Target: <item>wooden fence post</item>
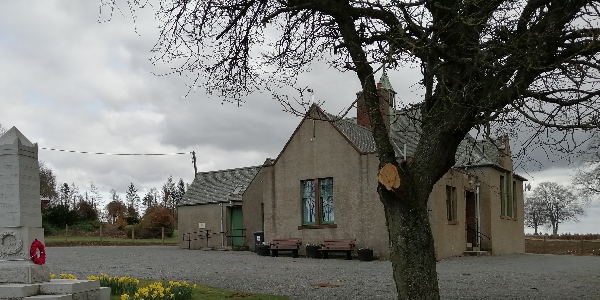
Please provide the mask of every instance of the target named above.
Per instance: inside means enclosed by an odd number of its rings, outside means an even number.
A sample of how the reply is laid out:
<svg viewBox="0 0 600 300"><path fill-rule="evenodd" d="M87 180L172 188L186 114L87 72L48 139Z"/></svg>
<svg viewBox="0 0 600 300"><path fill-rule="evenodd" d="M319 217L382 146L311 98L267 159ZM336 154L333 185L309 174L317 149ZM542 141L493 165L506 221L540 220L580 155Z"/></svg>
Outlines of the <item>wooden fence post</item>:
<svg viewBox="0 0 600 300"><path fill-rule="evenodd" d="M161 227L161 236L162 242L164 245L164 240L165 236L164 231L164 227Z"/></svg>
<svg viewBox="0 0 600 300"><path fill-rule="evenodd" d="M136 229L132 228L132 232L131 236L132 242L134 239L135 235L134 234L135 230Z"/></svg>
<svg viewBox="0 0 600 300"><path fill-rule="evenodd" d="M584 240L582 239L580 243L580 255L582 255L583 257L584 253Z"/></svg>
<svg viewBox="0 0 600 300"><path fill-rule="evenodd" d="M101 223L100 225L100 241L101 243L103 239L102 234L102 227L103 227Z"/></svg>
<svg viewBox="0 0 600 300"><path fill-rule="evenodd" d="M543 253L546 254L547 254L546 245L546 235L544 235L543 242Z"/></svg>
<svg viewBox="0 0 600 300"><path fill-rule="evenodd" d="M66 224L65 235L65 241L69 240L68 239L68 224Z"/></svg>

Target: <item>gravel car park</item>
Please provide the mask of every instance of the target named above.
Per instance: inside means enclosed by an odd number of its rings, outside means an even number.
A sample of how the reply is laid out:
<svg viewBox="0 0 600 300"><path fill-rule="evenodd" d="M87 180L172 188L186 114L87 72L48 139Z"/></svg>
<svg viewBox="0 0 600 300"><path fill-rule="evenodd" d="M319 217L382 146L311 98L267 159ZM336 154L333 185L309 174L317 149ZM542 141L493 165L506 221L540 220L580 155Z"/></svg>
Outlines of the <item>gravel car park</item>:
<svg viewBox="0 0 600 300"><path fill-rule="evenodd" d="M71 273L79 278L106 273L112 276L132 276L138 278L162 280L186 280L190 282L245 292L285 295L297 299L396 299L391 262L383 260L363 262L357 260L294 258L290 256L271 257L259 256L249 251L207 251L180 249L173 246L103 246L99 247L48 247L46 260L53 273ZM457 257L437 262L441 299L600 299L600 256L582 256L522 254L516 255L473 257Z"/></svg>

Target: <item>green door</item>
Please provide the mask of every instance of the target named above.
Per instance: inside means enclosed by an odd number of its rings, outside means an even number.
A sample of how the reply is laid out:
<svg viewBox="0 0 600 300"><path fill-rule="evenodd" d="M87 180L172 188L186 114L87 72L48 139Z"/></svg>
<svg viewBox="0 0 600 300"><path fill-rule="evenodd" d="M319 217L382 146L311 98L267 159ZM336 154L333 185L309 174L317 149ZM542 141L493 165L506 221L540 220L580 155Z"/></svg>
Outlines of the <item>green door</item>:
<svg viewBox="0 0 600 300"><path fill-rule="evenodd" d="M232 206L231 209L231 216L230 221L231 219L230 225L231 235L230 233L232 243L231 246L243 246L244 240L243 222L242 207L240 206Z"/></svg>

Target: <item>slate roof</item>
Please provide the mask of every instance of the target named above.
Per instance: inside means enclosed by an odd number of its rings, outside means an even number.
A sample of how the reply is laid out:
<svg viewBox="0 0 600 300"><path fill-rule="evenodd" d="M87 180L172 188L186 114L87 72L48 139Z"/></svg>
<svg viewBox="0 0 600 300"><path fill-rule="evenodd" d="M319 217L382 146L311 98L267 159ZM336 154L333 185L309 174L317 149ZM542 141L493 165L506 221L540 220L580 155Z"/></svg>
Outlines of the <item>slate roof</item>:
<svg viewBox="0 0 600 300"><path fill-rule="evenodd" d="M182 206L215 203L228 203L231 201L242 201L242 196L248 186L262 167L260 166L249 167L197 173L195 178L182 199L178 206Z"/></svg>
<svg viewBox="0 0 600 300"><path fill-rule="evenodd" d="M350 140L359 151L367 153L375 152L376 150L375 142L371 130L365 127L356 124L356 118L351 118L349 119L342 119L332 122L346 137L349 141Z"/></svg>
<svg viewBox="0 0 600 300"><path fill-rule="evenodd" d="M397 157L403 157L405 144L406 146L406 156L413 156L416 150L422 131L421 132L420 119L421 115L418 106L412 108L401 110L397 110L392 118L391 123L390 135L395 151ZM455 166L480 165L498 165L498 149L495 144L498 141L477 141L469 133L465 138L458 146L455 158L456 162ZM371 129L358 125L356 118L347 118L332 122L358 150L364 153L372 153L376 151L376 148ZM332 120L336 120L335 116L325 113Z"/></svg>

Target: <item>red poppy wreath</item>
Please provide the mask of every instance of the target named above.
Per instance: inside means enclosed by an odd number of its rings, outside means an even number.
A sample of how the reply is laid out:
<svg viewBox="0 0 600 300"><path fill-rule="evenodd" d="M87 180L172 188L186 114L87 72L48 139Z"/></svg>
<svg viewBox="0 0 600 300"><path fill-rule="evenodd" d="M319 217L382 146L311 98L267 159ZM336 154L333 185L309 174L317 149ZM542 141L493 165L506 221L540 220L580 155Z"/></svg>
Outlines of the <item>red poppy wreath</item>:
<svg viewBox="0 0 600 300"><path fill-rule="evenodd" d="M31 259L35 264L41 265L45 264L45 260L46 256L45 249L43 243L36 239L32 242L30 249L30 253Z"/></svg>

